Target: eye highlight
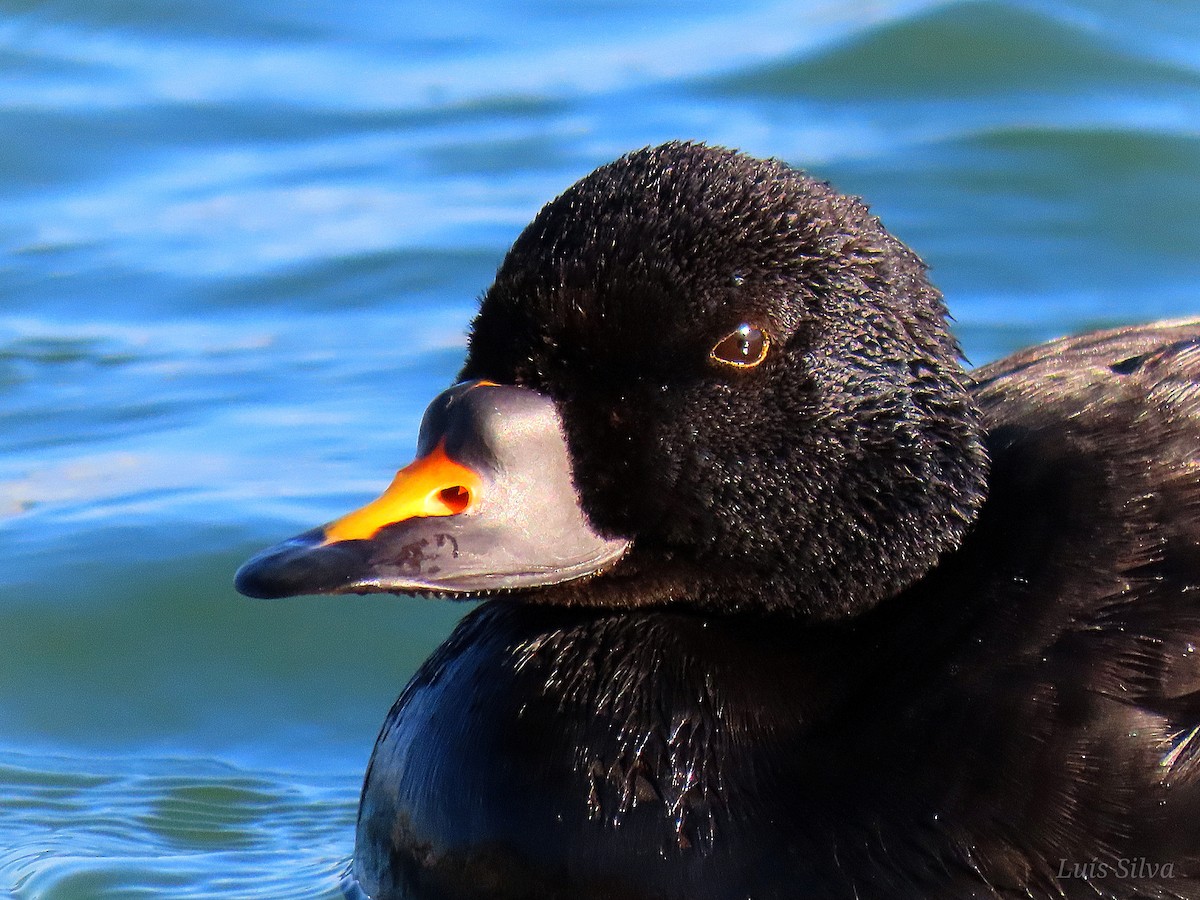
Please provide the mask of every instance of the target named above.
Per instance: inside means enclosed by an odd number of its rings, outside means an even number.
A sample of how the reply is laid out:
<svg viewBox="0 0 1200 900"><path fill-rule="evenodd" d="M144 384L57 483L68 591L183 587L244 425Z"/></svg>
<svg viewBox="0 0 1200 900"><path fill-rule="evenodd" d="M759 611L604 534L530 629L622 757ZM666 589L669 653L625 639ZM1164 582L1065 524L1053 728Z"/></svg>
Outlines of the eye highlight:
<svg viewBox="0 0 1200 900"><path fill-rule="evenodd" d="M719 364L739 368L751 368L760 364L766 357L770 344L770 339L765 331L748 323L742 323L736 330L717 343L710 353L710 358Z"/></svg>

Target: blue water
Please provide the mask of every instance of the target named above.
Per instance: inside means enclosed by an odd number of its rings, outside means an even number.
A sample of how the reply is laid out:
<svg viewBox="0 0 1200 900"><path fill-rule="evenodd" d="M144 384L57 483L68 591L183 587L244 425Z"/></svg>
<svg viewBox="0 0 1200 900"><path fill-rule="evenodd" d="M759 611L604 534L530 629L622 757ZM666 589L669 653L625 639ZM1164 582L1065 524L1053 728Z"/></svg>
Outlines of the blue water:
<svg viewBox="0 0 1200 900"><path fill-rule="evenodd" d="M9 2L0 7L0 635L0 889L18 898L333 897L352 848L357 791L378 725L408 676L463 612L462 605L388 597L251 602L232 592L231 572L250 552L373 497L410 455L423 403L455 376L473 306L509 243L542 203L589 170L629 149L673 138L698 138L788 160L867 198L889 226L932 264L969 358L979 364L1028 343L1087 328L1200 311L1200 3L1172 0L662 2L356 4Z"/></svg>

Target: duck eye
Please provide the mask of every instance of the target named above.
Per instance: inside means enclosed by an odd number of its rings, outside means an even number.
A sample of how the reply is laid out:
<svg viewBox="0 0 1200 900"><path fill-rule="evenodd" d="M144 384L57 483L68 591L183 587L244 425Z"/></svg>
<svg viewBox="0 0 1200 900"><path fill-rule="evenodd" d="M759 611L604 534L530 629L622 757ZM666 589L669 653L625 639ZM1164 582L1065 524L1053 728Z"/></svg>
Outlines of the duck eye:
<svg viewBox="0 0 1200 900"><path fill-rule="evenodd" d="M763 330L744 322L733 332L717 343L710 352L710 357L720 364L743 368L755 367L764 360L770 345L769 337Z"/></svg>

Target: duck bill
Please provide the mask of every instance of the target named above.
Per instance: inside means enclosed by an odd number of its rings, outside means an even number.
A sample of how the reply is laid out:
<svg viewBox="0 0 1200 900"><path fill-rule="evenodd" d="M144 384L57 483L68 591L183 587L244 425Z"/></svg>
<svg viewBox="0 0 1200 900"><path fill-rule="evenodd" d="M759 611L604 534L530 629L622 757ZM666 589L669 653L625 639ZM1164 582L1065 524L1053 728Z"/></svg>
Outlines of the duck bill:
<svg viewBox="0 0 1200 900"><path fill-rule="evenodd" d="M249 597L274 598L306 594L375 593L442 593L471 595L552 585L594 574L614 564L630 546L628 540L598 533L586 520L574 488L562 425L552 400L527 389L472 381L454 387L435 398L422 420L416 461L400 471L384 494L361 509L260 552L237 570L236 589Z"/></svg>

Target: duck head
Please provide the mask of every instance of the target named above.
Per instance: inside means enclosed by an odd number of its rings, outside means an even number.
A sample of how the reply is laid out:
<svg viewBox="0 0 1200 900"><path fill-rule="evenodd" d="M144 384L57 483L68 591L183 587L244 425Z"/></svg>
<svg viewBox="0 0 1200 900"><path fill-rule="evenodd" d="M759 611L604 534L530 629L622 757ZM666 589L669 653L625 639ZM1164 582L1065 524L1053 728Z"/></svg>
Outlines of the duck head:
<svg viewBox="0 0 1200 900"><path fill-rule="evenodd" d="M672 143L631 153L587 176L541 210L508 252L474 322L461 383L434 400L422 423L417 462L401 471L385 495L362 510L262 552L238 571L237 588L252 596L384 591L468 595L515 590L523 601L607 607L678 604L715 612L774 611L816 620L850 616L911 585L962 540L986 496L987 458L940 294L927 281L924 264L857 201L781 163L697 144Z"/></svg>

